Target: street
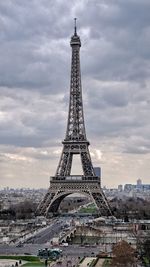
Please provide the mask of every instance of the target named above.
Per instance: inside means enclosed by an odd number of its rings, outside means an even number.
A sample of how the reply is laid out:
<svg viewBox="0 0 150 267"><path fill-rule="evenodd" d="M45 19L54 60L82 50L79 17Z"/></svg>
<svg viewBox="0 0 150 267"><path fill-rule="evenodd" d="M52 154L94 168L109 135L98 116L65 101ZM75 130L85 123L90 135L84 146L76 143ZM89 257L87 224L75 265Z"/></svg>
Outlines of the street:
<svg viewBox="0 0 150 267"><path fill-rule="evenodd" d="M32 237L27 240L26 243L39 244L44 244L48 242L55 236L59 235L59 234L61 231L64 224L64 221L56 221L55 223L55 220L53 224L52 224L44 230Z"/></svg>
<svg viewBox="0 0 150 267"><path fill-rule="evenodd" d="M46 244L25 244L21 247L17 247L5 245L0 245L0 253L1 255L5 255L22 254L28 254L37 255L38 251L38 249L40 249L48 247ZM67 247L59 247L61 248L63 252L63 256L88 256L95 255L100 251L100 247L97 247L99 246L93 248L93 246L83 247L82 247L78 245L70 245Z"/></svg>

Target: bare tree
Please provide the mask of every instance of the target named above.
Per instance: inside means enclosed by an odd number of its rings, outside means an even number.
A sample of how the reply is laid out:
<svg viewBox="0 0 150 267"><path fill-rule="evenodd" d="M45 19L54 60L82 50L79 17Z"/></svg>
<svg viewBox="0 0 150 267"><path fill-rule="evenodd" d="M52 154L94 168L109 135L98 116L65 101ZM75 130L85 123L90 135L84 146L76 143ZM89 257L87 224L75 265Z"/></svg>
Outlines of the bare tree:
<svg viewBox="0 0 150 267"><path fill-rule="evenodd" d="M111 262L111 266L114 267L130 267L135 265L136 260L134 255L135 251L127 242L123 240L123 241L120 242L114 245L114 247L112 251L113 253L113 258Z"/></svg>

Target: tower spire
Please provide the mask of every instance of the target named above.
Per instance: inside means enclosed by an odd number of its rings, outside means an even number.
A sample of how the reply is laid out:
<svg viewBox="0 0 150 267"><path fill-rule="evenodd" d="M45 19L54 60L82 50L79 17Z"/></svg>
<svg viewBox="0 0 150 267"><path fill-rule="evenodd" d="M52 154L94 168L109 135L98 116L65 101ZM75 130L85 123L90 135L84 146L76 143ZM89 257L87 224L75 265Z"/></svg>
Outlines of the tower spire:
<svg viewBox="0 0 150 267"><path fill-rule="evenodd" d="M74 35L77 35L77 23L76 25L77 18L74 18Z"/></svg>

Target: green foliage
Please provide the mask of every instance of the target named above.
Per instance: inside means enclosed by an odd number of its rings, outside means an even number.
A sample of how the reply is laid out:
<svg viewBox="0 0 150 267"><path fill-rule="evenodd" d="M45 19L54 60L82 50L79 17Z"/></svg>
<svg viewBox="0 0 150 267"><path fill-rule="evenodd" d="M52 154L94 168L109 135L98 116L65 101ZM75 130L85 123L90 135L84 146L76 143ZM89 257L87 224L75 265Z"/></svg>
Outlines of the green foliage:
<svg viewBox="0 0 150 267"><path fill-rule="evenodd" d="M92 204L94 203L90 204L86 207L80 207L82 208L78 211L81 213L96 213L97 211L97 210L94 204Z"/></svg>
<svg viewBox="0 0 150 267"><path fill-rule="evenodd" d="M22 260L32 262L39 262L39 261L38 257L34 256L26 255L15 256L13 255L6 256L8 255L0 255L0 259L7 259Z"/></svg>
<svg viewBox="0 0 150 267"><path fill-rule="evenodd" d="M109 267L110 265L111 260L109 259L105 259L105 261L103 263L102 267Z"/></svg>
<svg viewBox="0 0 150 267"><path fill-rule="evenodd" d="M25 264L22 266L27 267L35 267L33 266L40 267L45 266L45 264L40 262L30 262Z"/></svg>
<svg viewBox="0 0 150 267"><path fill-rule="evenodd" d="M143 260L145 264L145 266L149 267L150 265L150 260L148 258L144 257Z"/></svg>
<svg viewBox="0 0 150 267"><path fill-rule="evenodd" d="M89 267L94 267L95 266L97 261L95 260L97 259L93 259L89 265Z"/></svg>
<svg viewBox="0 0 150 267"><path fill-rule="evenodd" d="M96 265L97 261L96 260L98 259L94 259L87 265L90 267L94 267ZM85 258L84 256L80 261L78 265L76 266L79 267L80 267L80 266L84 260Z"/></svg>
<svg viewBox="0 0 150 267"><path fill-rule="evenodd" d="M143 245L143 249L144 257L147 258L150 262L150 239L146 239Z"/></svg>
<svg viewBox="0 0 150 267"><path fill-rule="evenodd" d="M40 262L39 258L35 256L25 255L18 255L20 256L11 255L7 256L9 255L0 255L0 259L6 259L10 260L8 259L19 260L26 261L28 262L21 266L28 267L35 267L33 266L40 267L44 266L46 265L42 262Z"/></svg>
<svg viewBox="0 0 150 267"><path fill-rule="evenodd" d="M81 264L85 258L86 257L82 257L79 262Z"/></svg>

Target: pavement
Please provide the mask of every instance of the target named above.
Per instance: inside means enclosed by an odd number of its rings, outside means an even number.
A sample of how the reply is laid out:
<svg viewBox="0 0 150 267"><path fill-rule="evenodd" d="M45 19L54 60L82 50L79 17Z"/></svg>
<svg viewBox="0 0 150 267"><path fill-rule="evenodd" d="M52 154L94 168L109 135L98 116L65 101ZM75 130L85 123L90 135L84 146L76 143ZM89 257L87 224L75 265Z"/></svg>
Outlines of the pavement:
<svg viewBox="0 0 150 267"><path fill-rule="evenodd" d="M15 260L1 259L0 262L0 267L10 267L15 266L16 262L18 262L18 266L21 266L27 262L23 261L21 262L23 263L19 264L19 261Z"/></svg>
<svg viewBox="0 0 150 267"><path fill-rule="evenodd" d="M86 257L83 261L79 266L81 267L85 267L89 266L92 261L96 259L96 257Z"/></svg>
<svg viewBox="0 0 150 267"><path fill-rule="evenodd" d="M62 259L58 260L57 261L50 264L49 266L52 267L60 267L58 266L65 267L71 267L75 266L76 267L78 264L80 259L77 257L73 257L68 256L64 257Z"/></svg>
<svg viewBox="0 0 150 267"><path fill-rule="evenodd" d="M24 245L20 247L16 247L7 245L0 245L0 255L22 255L26 254L37 255L38 251L38 249L43 249L47 247L49 247L49 245L45 244L24 244ZM67 247L61 247L59 246L60 249L62 249L64 257L65 256L70 256L74 257L83 256L91 256L97 255L101 248L97 247L90 246L86 247L82 247L78 245L70 245Z"/></svg>
<svg viewBox="0 0 150 267"><path fill-rule="evenodd" d="M103 264L105 259L99 259L95 266L96 267L102 267Z"/></svg>

